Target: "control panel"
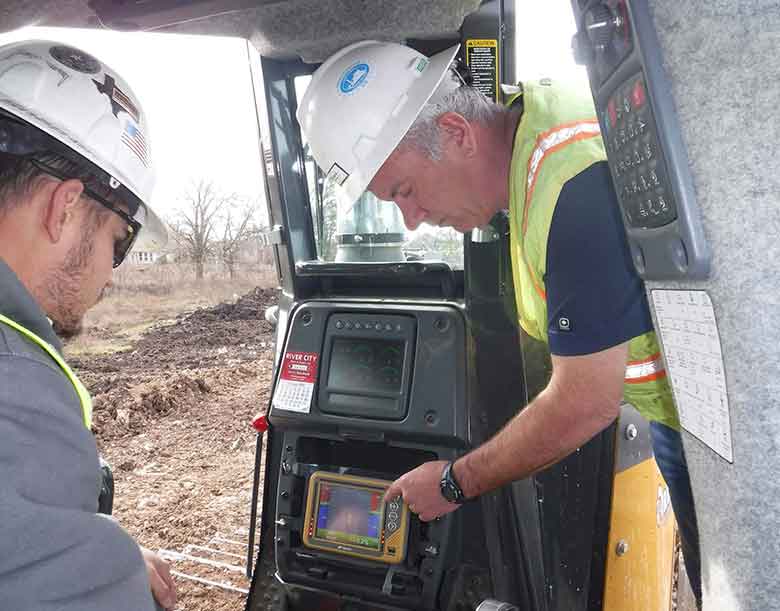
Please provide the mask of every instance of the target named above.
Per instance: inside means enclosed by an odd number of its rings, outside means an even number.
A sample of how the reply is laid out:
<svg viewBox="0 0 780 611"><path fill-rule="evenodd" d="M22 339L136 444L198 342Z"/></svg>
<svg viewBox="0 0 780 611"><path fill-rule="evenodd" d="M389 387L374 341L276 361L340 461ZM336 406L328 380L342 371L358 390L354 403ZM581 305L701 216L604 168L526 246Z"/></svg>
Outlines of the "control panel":
<svg viewBox="0 0 780 611"><path fill-rule="evenodd" d="M646 2L637 0L572 0L579 29L572 42L576 59L587 66L609 162L635 267L642 278L653 280L706 278L709 273L710 253L704 235L684 147L668 81L663 70L659 43Z"/></svg>
<svg viewBox="0 0 780 611"><path fill-rule="evenodd" d="M435 609L454 555L465 510L430 523L421 522L399 498L384 502L384 495L391 482L425 462L454 459L468 448L466 365L467 332L463 313L456 305L437 303L370 303L310 301L299 305L292 313L287 337L283 348L269 417L282 446L276 497L275 556L279 577L287 584L355 597L395 608Z"/></svg>

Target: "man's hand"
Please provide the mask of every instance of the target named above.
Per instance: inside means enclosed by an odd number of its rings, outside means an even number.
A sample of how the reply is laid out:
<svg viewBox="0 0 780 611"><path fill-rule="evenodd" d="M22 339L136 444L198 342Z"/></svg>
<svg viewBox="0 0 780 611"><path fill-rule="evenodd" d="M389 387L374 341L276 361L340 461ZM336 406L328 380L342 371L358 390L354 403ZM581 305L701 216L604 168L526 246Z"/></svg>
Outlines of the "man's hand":
<svg viewBox="0 0 780 611"><path fill-rule="evenodd" d="M425 463L400 477L390 486L385 495L385 500L389 501L398 496L402 496L412 512L417 514L421 521L430 521L455 510L460 505L447 501L442 495L440 489L440 481L447 461L434 461Z"/></svg>
<svg viewBox="0 0 780 611"><path fill-rule="evenodd" d="M141 547L142 554L147 570L153 595L158 604L168 610L172 610L175 606L177 601L176 586L170 573L169 567L168 563L155 553L148 549Z"/></svg>

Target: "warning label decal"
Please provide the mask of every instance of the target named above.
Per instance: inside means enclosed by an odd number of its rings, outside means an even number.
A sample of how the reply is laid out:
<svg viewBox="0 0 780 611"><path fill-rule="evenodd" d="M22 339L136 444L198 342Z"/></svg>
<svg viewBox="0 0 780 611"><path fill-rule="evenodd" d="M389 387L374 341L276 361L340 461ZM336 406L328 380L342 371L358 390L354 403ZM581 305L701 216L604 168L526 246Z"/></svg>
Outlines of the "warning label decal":
<svg viewBox="0 0 780 611"><path fill-rule="evenodd" d="M497 101L498 83L498 39L468 39L466 43L466 63L470 70L473 80L473 86L490 99L495 102Z"/></svg>

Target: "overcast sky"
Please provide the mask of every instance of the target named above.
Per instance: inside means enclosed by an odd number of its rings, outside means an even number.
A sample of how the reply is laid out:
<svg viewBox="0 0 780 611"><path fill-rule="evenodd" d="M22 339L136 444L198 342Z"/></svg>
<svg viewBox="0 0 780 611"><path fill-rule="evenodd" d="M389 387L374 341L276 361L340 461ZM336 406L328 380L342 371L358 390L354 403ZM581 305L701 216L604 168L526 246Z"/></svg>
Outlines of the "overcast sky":
<svg viewBox="0 0 780 611"><path fill-rule="evenodd" d="M130 85L143 105L149 121L152 154L157 170L157 183L152 204L163 216L170 215L177 206L176 202L191 182L202 178L209 180L226 193L233 192L251 200L263 199L257 126L247 59L246 43L241 39L138 33L121 33L74 29L26 28L0 36L0 44L11 40L35 38L62 41L79 47L93 54L121 75Z"/></svg>
<svg viewBox="0 0 780 611"><path fill-rule="evenodd" d="M177 201L191 182L203 178L213 182L218 188L264 204L256 120L244 40L227 38L43 28L27 28L0 35L0 44L14 40L34 38L57 40L80 47L104 61L128 81L143 105L149 120L153 156L159 175L152 205L164 216L170 216L177 208ZM571 59L570 41L574 26L569 0L547 0L538 2L518 1L516 42L519 78L559 77L571 78L583 72Z"/></svg>
<svg viewBox="0 0 780 611"><path fill-rule="evenodd" d="M571 39L576 30L570 0L516 0L516 35L515 42L517 62L517 71L519 80L546 77L570 80L579 79L588 80L584 68L574 63L571 47Z"/></svg>

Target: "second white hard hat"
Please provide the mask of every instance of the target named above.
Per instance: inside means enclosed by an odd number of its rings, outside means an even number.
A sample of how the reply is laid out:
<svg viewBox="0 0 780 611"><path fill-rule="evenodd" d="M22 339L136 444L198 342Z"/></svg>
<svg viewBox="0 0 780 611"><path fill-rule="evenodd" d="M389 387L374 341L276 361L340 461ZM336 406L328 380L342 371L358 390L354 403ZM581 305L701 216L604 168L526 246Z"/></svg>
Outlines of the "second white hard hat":
<svg viewBox="0 0 780 611"><path fill-rule="evenodd" d="M298 107L297 117L316 163L344 190L344 197L353 202L358 199L381 166L394 150L446 75L460 45L454 46L430 58L404 45L373 41L363 41L348 46L333 55L317 69Z"/></svg>
<svg viewBox="0 0 780 611"><path fill-rule="evenodd" d="M99 170L97 178L129 204L131 214L143 226L135 248L160 249L167 241L167 232L163 223L149 206L155 178L151 158L147 121L140 104L127 83L114 71L85 51L60 43L47 41L25 41L0 46L0 110L49 137ZM10 123L0 143L0 151L15 154L29 154L40 151L40 140L31 132L25 135Z"/></svg>

